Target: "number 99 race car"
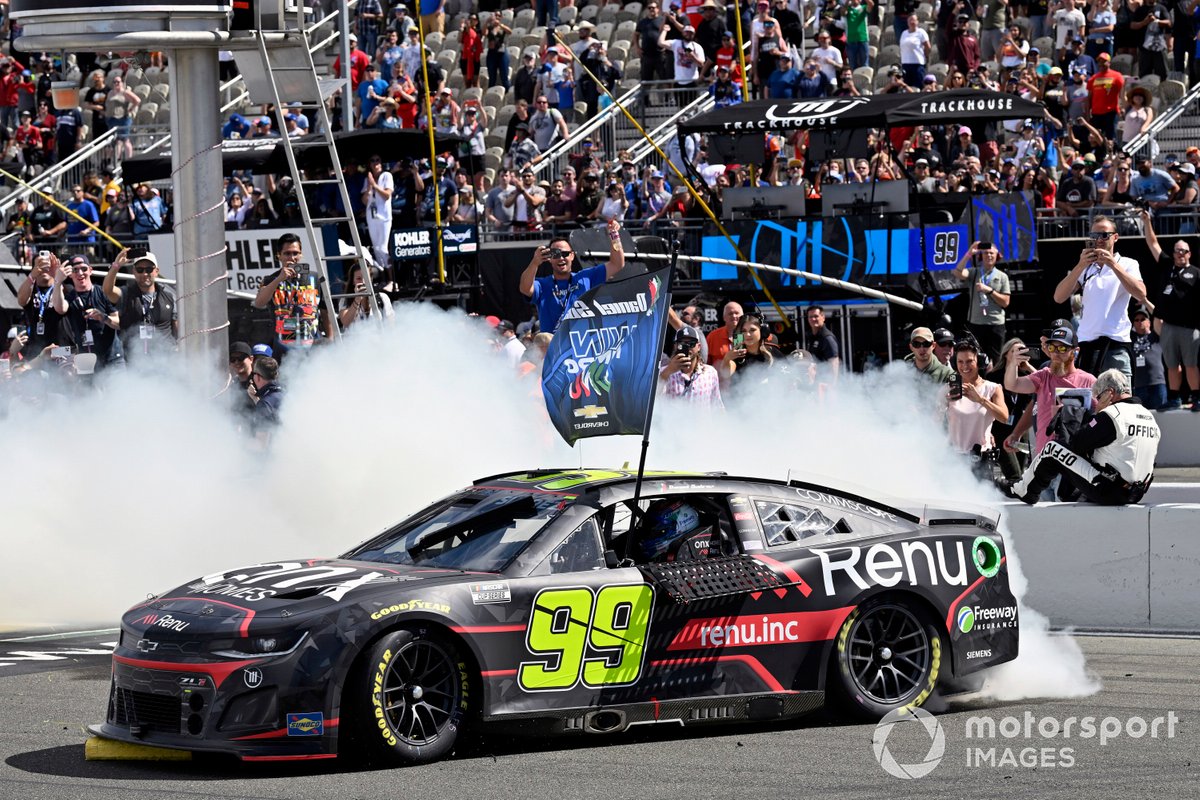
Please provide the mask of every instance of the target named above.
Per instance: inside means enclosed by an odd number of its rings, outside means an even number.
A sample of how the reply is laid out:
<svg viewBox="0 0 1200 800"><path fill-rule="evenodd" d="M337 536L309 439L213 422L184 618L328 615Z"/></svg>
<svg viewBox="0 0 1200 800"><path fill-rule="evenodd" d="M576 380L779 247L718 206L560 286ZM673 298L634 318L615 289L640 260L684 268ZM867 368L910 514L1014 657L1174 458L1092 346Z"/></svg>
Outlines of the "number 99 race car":
<svg viewBox="0 0 1200 800"><path fill-rule="evenodd" d="M281 562L214 573L136 606L123 616L105 722L90 729L102 737L169 748L230 753L247 760L312 760L348 753L401 763L428 762L448 754L464 726L482 724L561 733L614 733L642 724L789 719L811 712L831 699L869 719L924 702L938 685L1017 657L1018 607L1009 587L1004 544L988 520L962 513L926 512L925 518L831 488L717 474L648 473L636 505L633 474L624 471L542 471L492 476L437 502L337 559Z"/></svg>

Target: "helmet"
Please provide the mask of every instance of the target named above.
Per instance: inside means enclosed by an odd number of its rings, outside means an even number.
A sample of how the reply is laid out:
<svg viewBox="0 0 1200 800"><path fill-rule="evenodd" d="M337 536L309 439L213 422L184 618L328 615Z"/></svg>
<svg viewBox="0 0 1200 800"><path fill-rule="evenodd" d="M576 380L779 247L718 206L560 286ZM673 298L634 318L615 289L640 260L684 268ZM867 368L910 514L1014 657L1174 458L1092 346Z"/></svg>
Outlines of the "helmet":
<svg viewBox="0 0 1200 800"><path fill-rule="evenodd" d="M700 522L700 515L694 507L681 500L678 501L659 501L647 511L647 528L639 544L643 558L650 561L660 558L671 551L675 544L698 527Z"/></svg>

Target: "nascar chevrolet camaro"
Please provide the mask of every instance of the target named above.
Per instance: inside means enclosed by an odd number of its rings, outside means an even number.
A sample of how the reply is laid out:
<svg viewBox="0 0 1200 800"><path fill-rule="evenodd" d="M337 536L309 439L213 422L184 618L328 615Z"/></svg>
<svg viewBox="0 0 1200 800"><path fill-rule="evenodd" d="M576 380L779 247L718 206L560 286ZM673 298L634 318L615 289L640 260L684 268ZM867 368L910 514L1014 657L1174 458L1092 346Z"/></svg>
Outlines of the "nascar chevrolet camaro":
<svg viewBox="0 0 1200 800"><path fill-rule="evenodd" d="M91 729L99 736L169 748L232 753L246 760L301 760L352 754L401 763L429 762L448 754L466 725L565 733L615 733L636 725L789 719L834 701L869 718L923 703L938 686L1017 657L1018 607L1009 587L1004 543L990 521L970 513L925 511L920 515L822 485L710 474L649 473L635 502L635 476L625 471L540 471L494 475L437 502L336 559L286 561L213 573L134 607L124 615L114 656L107 719Z"/></svg>

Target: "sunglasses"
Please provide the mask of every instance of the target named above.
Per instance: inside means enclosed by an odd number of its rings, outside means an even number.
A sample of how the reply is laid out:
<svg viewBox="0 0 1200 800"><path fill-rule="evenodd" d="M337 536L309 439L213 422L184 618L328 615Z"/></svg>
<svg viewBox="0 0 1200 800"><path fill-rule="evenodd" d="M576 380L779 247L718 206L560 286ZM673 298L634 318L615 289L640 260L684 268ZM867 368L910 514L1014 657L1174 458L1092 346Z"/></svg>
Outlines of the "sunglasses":
<svg viewBox="0 0 1200 800"><path fill-rule="evenodd" d="M560 249L552 249L548 251L548 256L553 259L558 258L565 258L571 255L572 251Z"/></svg>
<svg viewBox="0 0 1200 800"><path fill-rule="evenodd" d="M1097 232L1093 231L1088 234L1088 238L1103 241L1109 239L1115 232L1103 231Z"/></svg>
<svg viewBox="0 0 1200 800"><path fill-rule="evenodd" d="M1048 352L1058 354L1064 354L1070 352L1074 349L1071 345L1048 343L1045 348Z"/></svg>
<svg viewBox="0 0 1200 800"><path fill-rule="evenodd" d="M1178 249L1174 249L1174 253L1179 254L1183 254L1185 255L1190 254L1190 250L1186 249L1180 249L1176 248Z"/></svg>
<svg viewBox="0 0 1200 800"><path fill-rule="evenodd" d="M154 267L134 267L134 272L138 274L150 274L154 272L156 268Z"/></svg>
<svg viewBox="0 0 1200 800"><path fill-rule="evenodd" d="M920 349L926 349L932 347L933 343L931 342L914 340L910 342L912 347Z"/></svg>

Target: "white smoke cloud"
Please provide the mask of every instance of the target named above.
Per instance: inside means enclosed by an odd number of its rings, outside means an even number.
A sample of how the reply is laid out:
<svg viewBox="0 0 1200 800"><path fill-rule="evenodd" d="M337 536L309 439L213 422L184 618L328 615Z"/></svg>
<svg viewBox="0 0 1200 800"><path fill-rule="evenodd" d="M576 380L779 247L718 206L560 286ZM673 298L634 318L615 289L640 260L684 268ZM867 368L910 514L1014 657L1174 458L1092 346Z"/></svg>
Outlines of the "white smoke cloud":
<svg viewBox="0 0 1200 800"><path fill-rule="evenodd" d="M272 559L335 556L432 500L487 474L527 468L636 465L641 446L638 437L594 438L569 449L549 427L536 378L515 379L502 359L489 357L482 324L426 306L401 305L394 324L385 329L356 328L341 344L283 364L288 387L281 425L267 451L256 450L230 425L224 401L199 397L184 381L126 373L106 382L103 391L34 409L18 404L0 424L0 455L12 470L3 537L6 555L0 569L0 625L55 623L114 624L123 610L149 594L224 568ZM660 399L647 464L652 469L714 470L773 478L798 477L916 506L995 508L999 496L976 481L962 461L948 450L928 387L901 364L861 376L847 375L821 399L792 390L785 381L745 388L724 414L707 415ZM1044 619L1022 608L1021 658L996 672L991 689L996 697L1072 695L1094 691L1077 646L1069 637L1048 635ZM1014 589L1025 584L1012 562Z"/></svg>

